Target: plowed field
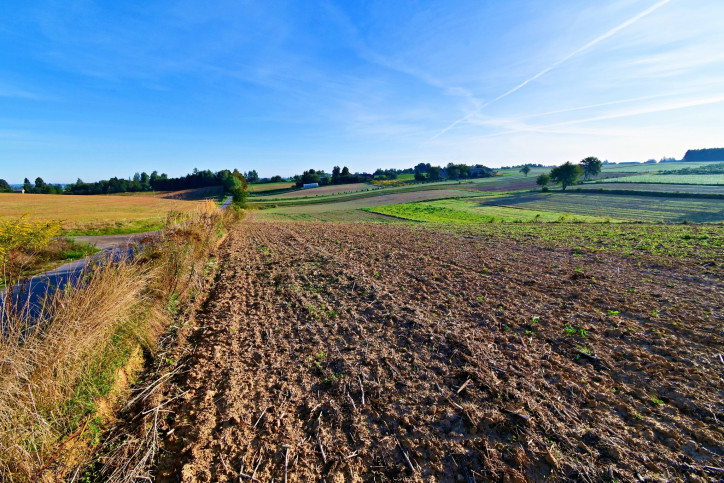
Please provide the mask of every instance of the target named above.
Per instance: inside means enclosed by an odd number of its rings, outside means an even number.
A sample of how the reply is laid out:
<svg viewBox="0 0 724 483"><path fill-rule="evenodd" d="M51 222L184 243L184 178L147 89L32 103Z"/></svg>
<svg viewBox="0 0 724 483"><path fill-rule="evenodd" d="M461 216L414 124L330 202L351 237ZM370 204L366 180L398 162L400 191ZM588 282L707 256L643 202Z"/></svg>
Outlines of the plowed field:
<svg viewBox="0 0 724 483"><path fill-rule="evenodd" d="M189 370L167 397L168 419L163 422L164 451L156 471L161 481L418 481L471 481L685 479L688 474L707 479L722 477L724 402L722 313L724 290L720 265L703 269L691 259L672 269L611 254L573 253L568 247L552 248L498 239L447 234L409 226L349 224L262 223L250 221L231 235L222 252L222 271L204 309L186 361Z"/></svg>

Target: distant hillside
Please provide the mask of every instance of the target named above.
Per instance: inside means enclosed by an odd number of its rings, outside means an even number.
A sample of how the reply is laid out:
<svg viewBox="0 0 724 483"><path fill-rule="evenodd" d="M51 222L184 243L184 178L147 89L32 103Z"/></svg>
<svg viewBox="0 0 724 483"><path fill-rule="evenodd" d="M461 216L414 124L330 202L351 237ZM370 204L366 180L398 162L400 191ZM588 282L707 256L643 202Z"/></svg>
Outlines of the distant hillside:
<svg viewBox="0 0 724 483"><path fill-rule="evenodd" d="M691 149L687 151L682 160L686 162L697 161L699 162L704 161L724 161L724 148L710 148L706 149Z"/></svg>

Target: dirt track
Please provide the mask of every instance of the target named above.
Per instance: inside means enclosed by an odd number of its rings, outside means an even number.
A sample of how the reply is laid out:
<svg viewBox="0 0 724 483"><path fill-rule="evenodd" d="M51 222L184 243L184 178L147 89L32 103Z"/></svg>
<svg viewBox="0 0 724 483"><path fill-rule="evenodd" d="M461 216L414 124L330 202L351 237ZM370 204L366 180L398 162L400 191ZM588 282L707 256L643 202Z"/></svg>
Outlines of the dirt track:
<svg viewBox="0 0 724 483"><path fill-rule="evenodd" d="M241 473L265 481L386 481L521 481L525 479L630 480L640 477L683 479L691 473L710 478L703 466L722 467L724 406L722 310L724 303L721 269L707 275L685 261L675 271L637 264L635 260L600 254L575 257L569 249L550 250L498 240L467 238L410 227L331 224L273 224L249 222L232 235L224 249L222 273L199 320L189 371L168 398L169 419L164 422L164 452L158 470L160 481L238 481Z"/></svg>

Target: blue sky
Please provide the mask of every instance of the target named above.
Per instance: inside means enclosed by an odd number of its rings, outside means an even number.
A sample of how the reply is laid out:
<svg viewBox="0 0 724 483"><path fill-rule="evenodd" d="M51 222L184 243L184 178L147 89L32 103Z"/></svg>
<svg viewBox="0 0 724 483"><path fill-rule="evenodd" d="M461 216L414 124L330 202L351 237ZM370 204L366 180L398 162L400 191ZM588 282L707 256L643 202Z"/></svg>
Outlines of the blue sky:
<svg viewBox="0 0 724 483"><path fill-rule="evenodd" d="M482 163L492 167L528 162L559 163L592 155L613 161L638 161L665 156L681 157L687 148L724 147L724 4L721 0L419 1L202 1L102 2L63 0L7 1L0 12L0 177L14 183L41 175L48 182L88 181L154 170L176 176L198 169L256 169L261 176L290 175L311 167L328 170L339 163L356 172L380 167L408 167L420 162L443 164L450 162Z"/></svg>

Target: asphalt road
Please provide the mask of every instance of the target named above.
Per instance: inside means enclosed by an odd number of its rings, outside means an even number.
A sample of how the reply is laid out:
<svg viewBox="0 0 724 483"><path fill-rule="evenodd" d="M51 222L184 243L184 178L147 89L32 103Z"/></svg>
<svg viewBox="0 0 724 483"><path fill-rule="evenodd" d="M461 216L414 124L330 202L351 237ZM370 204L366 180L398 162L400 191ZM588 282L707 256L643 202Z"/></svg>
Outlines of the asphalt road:
<svg viewBox="0 0 724 483"><path fill-rule="evenodd" d="M68 285L74 286L82 279L93 262L101 262L106 261L115 262L127 257L132 258L135 253L135 247L143 240L160 232L155 231L133 234L105 236L80 236L74 237L76 241L93 245L101 251L91 256L65 264L53 270L35 276L20 283L13 287L13 307L22 306L24 310L32 316L36 316L40 314L44 300L56 290L62 289ZM5 308L6 290L1 290L0 295L0 313L4 314ZM230 195L219 208L223 210L228 208L232 200Z"/></svg>

